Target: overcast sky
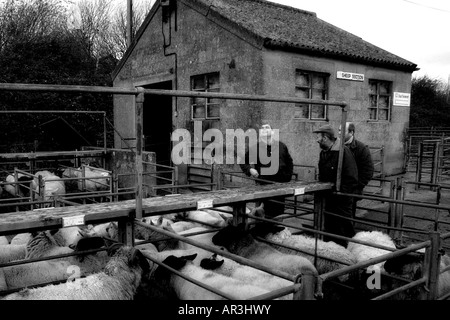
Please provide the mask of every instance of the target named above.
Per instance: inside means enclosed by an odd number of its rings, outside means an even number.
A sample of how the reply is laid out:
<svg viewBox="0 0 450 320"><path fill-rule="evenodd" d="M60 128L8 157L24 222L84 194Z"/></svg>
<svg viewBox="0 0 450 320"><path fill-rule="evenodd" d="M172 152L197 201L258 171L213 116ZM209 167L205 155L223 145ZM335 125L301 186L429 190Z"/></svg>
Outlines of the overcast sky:
<svg viewBox="0 0 450 320"><path fill-rule="evenodd" d="M427 75L432 78L437 78L447 83L450 73L450 39L448 35L450 28L450 0L319 0L269 0L274 2L309 11L315 12L319 18L345 30L377 46L418 65L419 71L413 72L413 78Z"/></svg>

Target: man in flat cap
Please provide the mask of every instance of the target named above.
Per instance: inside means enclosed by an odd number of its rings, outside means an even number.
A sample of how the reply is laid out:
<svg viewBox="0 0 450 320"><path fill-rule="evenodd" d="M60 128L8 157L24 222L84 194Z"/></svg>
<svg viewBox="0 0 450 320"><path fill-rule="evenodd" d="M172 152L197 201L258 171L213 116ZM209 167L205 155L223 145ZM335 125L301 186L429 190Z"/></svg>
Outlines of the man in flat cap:
<svg viewBox="0 0 450 320"><path fill-rule="evenodd" d="M341 148L341 141L335 134L334 129L329 125L325 125L312 132L317 134L317 141L321 149L318 167L319 169L319 181L324 182L333 182L336 186L339 156L339 152ZM352 222L346 219L342 219L337 216L352 217L352 211L353 197L338 195L333 194L334 188L326 195L325 204L325 211L332 213L339 216L324 214L324 231L330 233L351 238L355 233ZM349 148L344 145L343 150L343 158L340 191L344 193L356 193L358 186L358 174L357 165L353 156ZM333 241L346 247L348 242L329 237L324 237L324 241Z"/></svg>

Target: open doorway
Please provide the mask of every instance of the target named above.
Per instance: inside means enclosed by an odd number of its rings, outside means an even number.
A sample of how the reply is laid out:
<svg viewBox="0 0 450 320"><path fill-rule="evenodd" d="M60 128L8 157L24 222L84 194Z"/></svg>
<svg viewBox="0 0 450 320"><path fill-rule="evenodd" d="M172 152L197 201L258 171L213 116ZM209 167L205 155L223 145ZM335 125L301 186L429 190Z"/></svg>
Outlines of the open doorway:
<svg viewBox="0 0 450 320"><path fill-rule="evenodd" d="M166 165L171 165L171 144L172 122L172 96L166 96L146 94L145 96L143 112L143 119L144 151L156 152L156 160L157 164ZM172 90L172 81L167 81L143 86L147 89L157 89Z"/></svg>
<svg viewBox="0 0 450 320"><path fill-rule="evenodd" d="M160 165L171 166L171 144L172 122L172 96L166 96L146 94L145 96L143 110L143 129L144 141L143 150L156 153L156 163ZM156 185L161 185L170 184L170 180L173 175L166 168L160 167L156 167L157 176ZM144 86L145 89L155 89L172 90L172 81L167 81ZM156 191L158 195L164 195L165 189Z"/></svg>

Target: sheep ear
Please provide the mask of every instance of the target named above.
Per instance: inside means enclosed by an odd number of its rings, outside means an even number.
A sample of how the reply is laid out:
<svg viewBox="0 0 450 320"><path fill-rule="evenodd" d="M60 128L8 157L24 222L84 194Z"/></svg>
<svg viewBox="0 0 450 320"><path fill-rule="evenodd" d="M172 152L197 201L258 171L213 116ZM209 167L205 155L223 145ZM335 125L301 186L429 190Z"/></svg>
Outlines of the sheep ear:
<svg viewBox="0 0 450 320"><path fill-rule="evenodd" d="M157 221L157 225L162 225L163 223L163 216L160 216Z"/></svg>
<svg viewBox="0 0 450 320"><path fill-rule="evenodd" d="M151 219L150 220L150 225L155 226L155 225Z"/></svg>
<svg viewBox="0 0 450 320"><path fill-rule="evenodd" d="M175 269L175 270L179 270L185 266L187 262L187 260L183 258L171 255L164 260L163 263Z"/></svg>
<svg viewBox="0 0 450 320"><path fill-rule="evenodd" d="M192 261L195 260L196 256L197 258L197 253L195 253L195 254L183 256L180 258L184 258L183 259Z"/></svg>

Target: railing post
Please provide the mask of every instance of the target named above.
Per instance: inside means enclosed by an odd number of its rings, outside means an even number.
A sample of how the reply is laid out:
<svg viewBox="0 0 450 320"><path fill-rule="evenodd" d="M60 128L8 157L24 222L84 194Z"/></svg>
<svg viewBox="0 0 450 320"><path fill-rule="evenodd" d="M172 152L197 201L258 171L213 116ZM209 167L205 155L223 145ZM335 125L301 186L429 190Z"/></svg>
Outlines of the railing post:
<svg viewBox="0 0 450 320"><path fill-rule="evenodd" d="M314 193L314 229L316 230L323 231L324 227L324 216L323 218L324 213L325 201L326 201L323 192L318 192ZM323 239L323 235L317 235L318 239Z"/></svg>
<svg viewBox="0 0 450 320"><path fill-rule="evenodd" d="M122 219L118 220L118 234L119 242L123 243L128 246L134 246L134 219L131 217L127 219Z"/></svg>
<svg viewBox="0 0 450 320"><path fill-rule="evenodd" d="M143 160L142 156L143 144L143 113L144 95L145 95L143 87L138 87L137 90L139 92L135 99L135 111L136 133L136 150L135 163L137 176L136 189L136 210L135 214L137 219L142 219L142 205L143 183Z"/></svg>
<svg viewBox="0 0 450 320"><path fill-rule="evenodd" d="M293 298L295 300L316 300L315 296L316 290L317 279L318 277L317 272L306 267L302 267L301 274L296 277L295 283L301 283L300 290L294 293Z"/></svg>
<svg viewBox="0 0 450 320"><path fill-rule="evenodd" d="M233 209L233 217L232 224L233 226L237 226L242 223L245 223L247 219L246 214L246 203L244 202L239 202L232 205Z"/></svg>
<svg viewBox="0 0 450 320"><path fill-rule="evenodd" d="M423 142L420 142L419 145L417 160L416 169L416 177L415 181L420 182L421 182L422 170L423 151ZM415 186L415 190L417 190L420 188L420 184L416 184Z"/></svg>
<svg viewBox="0 0 450 320"><path fill-rule="evenodd" d="M427 277L427 283L428 291L427 300L436 300L438 297L438 282L440 271L440 252L441 240L439 232L435 231L430 233L431 246L427 248L424 261L424 273Z"/></svg>
<svg viewBox="0 0 450 320"><path fill-rule="evenodd" d="M394 219L394 227L397 228L401 228L403 224L403 205L395 202L394 207L395 212ZM403 179L402 177L398 177L397 176L396 181L395 190L396 188L394 200L404 200L404 192ZM402 240L403 235L401 231L395 231L394 234L395 234L394 238Z"/></svg>
<svg viewBox="0 0 450 320"><path fill-rule="evenodd" d="M340 138L341 140L341 144L339 149L338 164L337 172L336 187L336 191L340 191L341 184L341 180L343 161L344 152L345 136L345 130L341 130ZM341 116L341 128L345 128L346 126L347 113L346 106L342 107L341 108L342 111Z"/></svg>

